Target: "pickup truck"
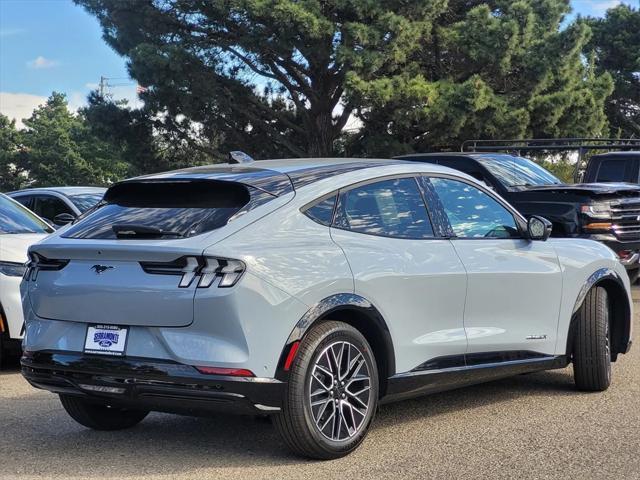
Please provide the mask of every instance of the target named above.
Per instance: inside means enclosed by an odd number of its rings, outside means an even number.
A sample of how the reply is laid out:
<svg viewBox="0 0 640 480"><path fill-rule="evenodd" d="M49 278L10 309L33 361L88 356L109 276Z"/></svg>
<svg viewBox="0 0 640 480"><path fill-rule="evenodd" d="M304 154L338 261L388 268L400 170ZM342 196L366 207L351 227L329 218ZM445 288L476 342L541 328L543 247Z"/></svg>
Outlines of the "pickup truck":
<svg viewBox="0 0 640 480"><path fill-rule="evenodd" d="M552 237L586 238L602 242L614 251L626 269L632 282L637 280L640 274L640 186L626 183L592 183L566 184L542 167L529 159L504 153L419 153L395 157L405 160L438 164L459 170L483 182L513 205L523 216L541 215L553 223Z"/></svg>

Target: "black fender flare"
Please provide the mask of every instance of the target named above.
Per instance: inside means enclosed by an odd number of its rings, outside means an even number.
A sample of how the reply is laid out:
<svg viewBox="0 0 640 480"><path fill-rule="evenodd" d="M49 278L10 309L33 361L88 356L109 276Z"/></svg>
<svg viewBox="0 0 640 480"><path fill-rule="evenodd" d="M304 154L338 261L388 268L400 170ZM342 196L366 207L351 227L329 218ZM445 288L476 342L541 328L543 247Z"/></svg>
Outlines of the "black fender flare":
<svg viewBox="0 0 640 480"><path fill-rule="evenodd" d="M572 342L578 318L576 314L580 308L589 290L594 287L600 285L604 286L607 290L612 300L610 304L612 308L612 335L613 343L612 348L613 358L614 362L618 353L626 353L628 349L631 323L631 306L629 302L623 280L618 273L609 268L600 268L591 274L587 279L581 288L574 304L567 340L566 351L568 359L572 353Z"/></svg>
<svg viewBox="0 0 640 480"><path fill-rule="evenodd" d="M313 306L302 316L293 329L282 349L275 376L279 380L286 380L288 375L284 368L289 351L294 343L300 341L315 322L328 317L334 312L341 311L351 311L359 314L371 322L380 334L386 353L385 363L387 376L395 375L395 353L391 336L387 323L376 307L368 299L353 293L340 293L326 297Z"/></svg>

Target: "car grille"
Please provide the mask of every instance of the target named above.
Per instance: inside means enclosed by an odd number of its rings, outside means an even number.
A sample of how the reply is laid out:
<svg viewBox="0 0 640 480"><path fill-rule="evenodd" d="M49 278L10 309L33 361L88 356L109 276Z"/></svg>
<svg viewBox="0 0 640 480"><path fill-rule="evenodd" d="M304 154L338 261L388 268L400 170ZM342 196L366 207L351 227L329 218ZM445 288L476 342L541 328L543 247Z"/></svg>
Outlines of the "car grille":
<svg viewBox="0 0 640 480"><path fill-rule="evenodd" d="M628 241L640 239L640 199L630 199L611 204L612 217L614 225L614 232L617 238L624 241Z"/></svg>

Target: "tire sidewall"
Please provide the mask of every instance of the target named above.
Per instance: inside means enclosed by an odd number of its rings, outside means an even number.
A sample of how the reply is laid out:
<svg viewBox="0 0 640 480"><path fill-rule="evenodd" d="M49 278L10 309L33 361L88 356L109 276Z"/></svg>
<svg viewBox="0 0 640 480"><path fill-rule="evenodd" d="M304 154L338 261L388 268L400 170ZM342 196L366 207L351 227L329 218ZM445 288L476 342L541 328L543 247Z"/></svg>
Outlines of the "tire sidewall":
<svg viewBox="0 0 640 480"><path fill-rule="evenodd" d="M309 354L301 356L298 360L296 367L304 370L304 383L296 385L297 390L302 388L302 392L298 391L297 395L302 395L303 403L302 407L306 428L316 444L331 454L342 453L348 453L356 448L363 440L367 433L376 411L378 398L378 374L375 359L367 341L358 331L344 323L344 326L337 326L319 339L315 341L315 345L310 345ZM338 441L330 440L321 433L316 426L311 409L310 400L308 393L310 389L312 369L314 364L326 347L338 341L348 341L358 348L363 355L369 371L371 381L370 400L367 415L358 433L349 439Z"/></svg>
<svg viewBox="0 0 640 480"><path fill-rule="evenodd" d="M604 343L603 350L607 355L603 355L603 359L608 385L611 383L612 375L611 346L612 348L611 338L611 334L610 313L608 296L605 296L604 309L602 313L602 318L604 325L604 334L600 340Z"/></svg>

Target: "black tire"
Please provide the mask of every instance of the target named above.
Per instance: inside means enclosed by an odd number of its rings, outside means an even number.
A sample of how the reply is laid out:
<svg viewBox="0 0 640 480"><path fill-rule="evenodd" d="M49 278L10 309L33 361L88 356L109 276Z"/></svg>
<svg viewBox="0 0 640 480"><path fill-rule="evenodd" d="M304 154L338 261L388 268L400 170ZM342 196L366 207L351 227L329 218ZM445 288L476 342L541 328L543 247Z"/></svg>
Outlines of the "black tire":
<svg viewBox="0 0 640 480"><path fill-rule="evenodd" d="M587 294L578 312L573 349L574 380L578 389L586 391L605 391L611 383L611 367L609 305L607 291L601 287L594 287Z"/></svg>
<svg viewBox="0 0 640 480"><path fill-rule="evenodd" d="M134 426L140 422L148 415L149 411L110 407L106 405L91 402L79 397L61 394L59 399L67 413L77 422L86 427L96 430L108 431L126 429Z"/></svg>
<svg viewBox="0 0 640 480"><path fill-rule="evenodd" d="M359 331L345 323L328 320L313 327L305 336L301 342L291 369L282 409L273 419L275 426L290 449L300 455L316 459L334 459L347 455L358 447L364 439L377 409L379 385L375 358L367 341ZM338 371L342 368L348 372L358 368L357 372L347 377L347 385L333 387L331 377L323 377L323 382L328 380L328 386L325 393L320 387L314 391L326 396L326 402L316 410L311 406L312 386L319 387L320 381L316 377L312 380L313 370L326 359L330 365L329 348L344 352L343 348L348 349L347 353L340 353L340 362L342 367L336 367ZM366 407L361 407L353 397L357 392L350 391L350 384L359 389L366 390L367 394L360 394L361 404L364 397ZM318 425L325 422L325 417L327 422L338 420L337 436L334 422L323 430ZM356 377L361 378L368 375L369 380L349 380ZM359 366L358 358L359 352L365 361ZM340 439L341 434L346 434L349 438ZM336 396L346 399L344 401L336 400ZM328 438L329 434L336 439ZM347 360L342 362L346 354Z"/></svg>

